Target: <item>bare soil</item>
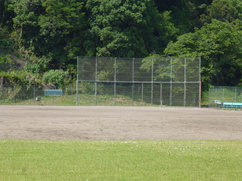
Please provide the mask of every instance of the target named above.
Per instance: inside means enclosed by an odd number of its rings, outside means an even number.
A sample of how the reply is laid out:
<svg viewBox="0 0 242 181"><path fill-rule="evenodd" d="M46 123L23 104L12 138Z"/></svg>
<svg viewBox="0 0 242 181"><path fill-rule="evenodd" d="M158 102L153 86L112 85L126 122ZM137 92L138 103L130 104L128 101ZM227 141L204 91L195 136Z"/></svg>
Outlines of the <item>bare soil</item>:
<svg viewBox="0 0 242 181"><path fill-rule="evenodd" d="M200 108L156 107L103 107L95 106L91 107L45 106L0 106L0 139L19 139L42 140L242 140L242 111Z"/></svg>

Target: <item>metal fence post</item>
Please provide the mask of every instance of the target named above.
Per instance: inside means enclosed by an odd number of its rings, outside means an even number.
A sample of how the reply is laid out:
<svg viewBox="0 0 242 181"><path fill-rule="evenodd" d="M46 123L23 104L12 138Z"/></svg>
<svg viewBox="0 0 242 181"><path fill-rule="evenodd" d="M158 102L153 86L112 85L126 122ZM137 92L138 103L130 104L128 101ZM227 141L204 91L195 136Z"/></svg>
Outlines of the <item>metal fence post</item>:
<svg viewBox="0 0 242 181"><path fill-rule="evenodd" d="M142 102L144 102L144 83L142 83L142 93L141 98L142 96L141 100L142 98Z"/></svg>
<svg viewBox="0 0 242 181"><path fill-rule="evenodd" d="M79 87L78 83L80 82L78 82L79 76L79 71L78 73L79 69L79 57L77 57L77 74L76 87L76 106L78 106L78 91Z"/></svg>
<svg viewBox="0 0 242 181"><path fill-rule="evenodd" d="M151 104L153 104L153 98L154 94L153 96L154 86L153 88L154 84L154 59L152 59L152 67L151 80Z"/></svg>
<svg viewBox="0 0 242 181"><path fill-rule="evenodd" d="M160 85L160 106L162 106L163 105L162 100L162 82Z"/></svg>
<svg viewBox="0 0 242 181"><path fill-rule="evenodd" d="M184 108L186 105L186 87L187 81L187 77L186 72L187 74L186 69L186 58L184 58Z"/></svg>
<svg viewBox="0 0 242 181"><path fill-rule="evenodd" d="M135 74L134 71L135 67L133 66L135 66L134 61L135 61L133 57L132 62L132 107L134 104L134 78Z"/></svg>
<svg viewBox="0 0 242 181"><path fill-rule="evenodd" d="M79 82L77 78L76 85L76 106L78 106L79 102L78 104L78 100L79 88Z"/></svg>
<svg viewBox="0 0 242 181"><path fill-rule="evenodd" d="M225 93L224 86L222 90L223 90L223 94L222 101L223 103L225 99L224 100Z"/></svg>
<svg viewBox="0 0 242 181"><path fill-rule="evenodd" d="M208 98L208 107L210 107L211 101L211 88L209 88L209 92L208 95L209 93Z"/></svg>
<svg viewBox="0 0 242 181"><path fill-rule="evenodd" d="M15 86L16 85L13 86L14 92L14 98L13 96L14 100L14 103L16 103L16 92L15 88L16 90Z"/></svg>
<svg viewBox="0 0 242 181"><path fill-rule="evenodd" d="M170 58L170 106L172 106L172 94L173 90L172 83L172 75L173 77L172 70L173 72L172 66L172 62L173 64L172 58Z"/></svg>
<svg viewBox="0 0 242 181"><path fill-rule="evenodd" d="M35 83L33 86L33 98L35 101L36 96Z"/></svg>
<svg viewBox="0 0 242 181"><path fill-rule="evenodd" d="M202 94L202 85L201 72L201 57L199 57L199 99L198 97L199 101L198 99L199 103L199 107L201 108Z"/></svg>
<svg viewBox="0 0 242 181"><path fill-rule="evenodd" d="M98 64L97 66L98 62L97 58L96 56L95 69L95 92L94 90L95 94L95 105L97 105L97 81L98 77L97 72L98 66L97 68Z"/></svg>
<svg viewBox="0 0 242 181"><path fill-rule="evenodd" d="M114 105L116 105L116 57L114 60Z"/></svg>
<svg viewBox="0 0 242 181"><path fill-rule="evenodd" d="M235 102L237 102L237 90L235 86Z"/></svg>

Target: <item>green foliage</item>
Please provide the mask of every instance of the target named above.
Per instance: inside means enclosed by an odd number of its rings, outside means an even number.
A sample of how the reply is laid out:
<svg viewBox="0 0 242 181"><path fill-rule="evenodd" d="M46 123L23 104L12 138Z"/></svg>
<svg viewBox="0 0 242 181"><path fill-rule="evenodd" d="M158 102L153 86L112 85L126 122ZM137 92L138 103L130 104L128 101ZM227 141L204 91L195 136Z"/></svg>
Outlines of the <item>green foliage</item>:
<svg viewBox="0 0 242 181"><path fill-rule="evenodd" d="M199 69L199 58L195 57L190 58L188 57L184 58L170 57L163 57L159 55L155 54L145 58L142 60L142 64L140 68L141 70L145 70L150 73L149 74L153 73L153 80L156 81L161 81L170 82L171 80L174 82L184 82L188 81L193 82L191 81L198 82L199 80L199 73L198 75ZM183 91L183 87L181 90Z"/></svg>
<svg viewBox="0 0 242 181"><path fill-rule="evenodd" d="M202 22L210 22L213 20L211 19L216 19L220 21L225 21L232 22L238 19L242 19L242 1L240 0L214 0L212 4L207 7L205 14L204 13L201 17Z"/></svg>
<svg viewBox="0 0 242 181"><path fill-rule="evenodd" d="M12 58L18 51L18 56L26 61L25 69L27 74L40 77L42 72L46 72L51 69L62 69L70 72L71 76L75 79L75 74L76 56L145 57L152 53L163 55L165 50L166 55L186 56L193 57L202 56L203 76L203 81L206 88L209 85L242 85L241 72L242 67L241 58L242 0L236 0L146 0L142 1L130 0L18 0L0 0L0 70L6 72L11 72L11 67L17 67ZM125 69L126 64L120 64L119 69ZM102 72L102 76L110 76L106 72ZM177 42L173 43L179 34ZM31 60L35 57L40 60Z"/></svg>
<svg viewBox="0 0 242 181"><path fill-rule="evenodd" d="M145 70L150 73L151 73L153 67L155 76L154 79L155 81L160 80L166 81L170 81L170 73L171 69L170 66L171 66L170 62L170 58L165 58L157 54L153 54L153 55L147 57L142 60L142 64L140 68L141 70Z"/></svg>
<svg viewBox="0 0 242 181"><path fill-rule="evenodd" d="M40 74L45 72L48 71L48 70L50 66L50 64L51 58L43 57L40 59L39 59L35 62L30 62L30 61L26 63L24 69L28 72L36 74Z"/></svg>
<svg viewBox="0 0 242 181"><path fill-rule="evenodd" d="M38 19L39 15L43 12L43 8L41 6L41 1L43 0L12 0L12 2L9 6L14 12L15 13L15 17L13 19L13 25L15 29L15 33L12 34L13 37L18 44L19 47L23 47L22 46L26 49L33 51L35 47L38 42L39 28L38 23Z"/></svg>
<svg viewBox="0 0 242 181"><path fill-rule="evenodd" d="M10 70L13 66L14 63L13 62L9 57L9 55L2 55L0 52L0 71L2 71L6 72Z"/></svg>
<svg viewBox="0 0 242 181"><path fill-rule="evenodd" d="M147 55L154 50L161 52L168 37L173 35L176 30L171 22L169 22L169 13L167 12L160 14L152 1L147 0L143 1L134 1L136 0L126 1L116 0L112 1L104 0L105 1L95 0L88 0L86 6L90 12L91 16L89 20L90 26L90 33L94 41L88 44L88 48L91 50L90 55L105 56L136 57L142 57Z"/></svg>
<svg viewBox="0 0 242 181"><path fill-rule="evenodd" d="M53 62L58 61L58 64L55 64L56 68L64 67L66 63L71 59L76 58L73 54L77 52L81 52L81 48L82 42L81 34L83 26L85 26L84 16L84 12L82 11L83 3L78 0L61 1L45 0L19 0L21 1L12 0L12 2L9 6L15 13L13 20L15 30L12 34L13 39L17 42L17 46L22 49L27 51L36 56L52 56Z"/></svg>
<svg viewBox="0 0 242 181"><path fill-rule="evenodd" d="M61 87L68 84L70 81L70 76L68 72L67 71L59 70L49 70L49 71L44 73L42 81L44 81L42 82L46 84L50 83L53 84L58 87Z"/></svg>
<svg viewBox="0 0 242 181"><path fill-rule="evenodd" d="M13 29L11 28L12 24L13 12L8 8L9 4L13 1L11 0L0 0L0 25L3 27L7 27L5 28Z"/></svg>
<svg viewBox="0 0 242 181"><path fill-rule="evenodd" d="M54 58L61 60L60 56L67 58L68 53L70 58L76 58L77 54L74 57L73 52L81 51L80 50L82 39L81 34L82 30L85 25L84 13L82 10L83 6L83 2L78 0L67 0L69 1L64 0L58 1L60 0L45 0L42 4L43 8L45 9L45 13L44 13L39 16L39 20L38 24L40 27L40 35L41 39L40 42L42 43L41 52L46 54L51 53Z"/></svg>
<svg viewBox="0 0 242 181"><path fill-rule="evenodd" d="M165 11L169 11L172 13L170 14L171 18L170 20L179 30L178 34L181 35L185 33L192 32L195 26L196 27L200 27L200 15L203 14L207 6L208 5L213 1L211 0L168 0L162 1L158 0L154 0L160 11L160 12Z"/></svg>
<svg viewBox="0 0 242 181"><path fill-rule="evenodd" d="M167 47L165 51L166 55L173 55L187 57L202 56L203 70L203 81L206 87L210 84L213 85L237 85L240 81L240 79L242 72L241 66L242 62L242 53L241 49L242 45L242 31L240 30L241 22L238 23L239 25L226 22L222 22L214 19L211 24L207 24L200 29L196 29L194 33L190 33L186 34L180 36L176 42L171 42Z"/></svg>
<svg viewBox="0 0 242 181"><path fill-rule="evenodd" d="M13 70L15 71L8 72L8 73L0 71L0 77L4 77L4 80L5 84L14 85L18 84L19 85L26 85L41 84L41 81L37 75L30 73L25 72L27 71L21 70Z"/></svg>
<svg viewBox="0 0 242 181"><path fill-rule="evenodd" d="M7 51L11 50L12 41L10 39L6 34L7 34L6 31L5 29L4 31L4 29L0 27L0 54L3 52L9 52Z"/></svg>

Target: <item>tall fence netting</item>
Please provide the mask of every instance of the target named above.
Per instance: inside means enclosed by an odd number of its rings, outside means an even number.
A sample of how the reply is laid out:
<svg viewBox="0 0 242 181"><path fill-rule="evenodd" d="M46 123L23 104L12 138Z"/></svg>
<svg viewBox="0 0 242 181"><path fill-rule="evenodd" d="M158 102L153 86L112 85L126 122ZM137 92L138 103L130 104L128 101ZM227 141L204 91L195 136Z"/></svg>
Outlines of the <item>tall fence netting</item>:
<svg viewBox="0 0 242 181"><path fill-rule="evenodd" d="M77 57L77 76L76 93L77 105L81 105L89 99L89 105L138 105L146 104L168 106L200 106L201 90L200 71L201 73L201 60L199 57L193 58L145 58L141 59L137 58L88 57Z"/></svg>

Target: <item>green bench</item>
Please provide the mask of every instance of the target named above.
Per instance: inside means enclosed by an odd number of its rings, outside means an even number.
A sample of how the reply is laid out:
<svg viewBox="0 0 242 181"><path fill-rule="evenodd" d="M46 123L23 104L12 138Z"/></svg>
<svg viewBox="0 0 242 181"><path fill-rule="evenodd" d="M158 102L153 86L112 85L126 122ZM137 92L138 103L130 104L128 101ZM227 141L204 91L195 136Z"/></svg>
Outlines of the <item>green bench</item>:
<svg viewBox="0 0 242 181"><path fill-rule="evenodd" d="M62 94L62 89L45 89L44 91L44 95L47 96L62 96L63 92Z"/></svg>
<svg viewBox="0 0 242 181"><path fill-rule="evenodd" d="M223 102L222 107L227 108L242 108L242 103L234 102Z"/></svg>

